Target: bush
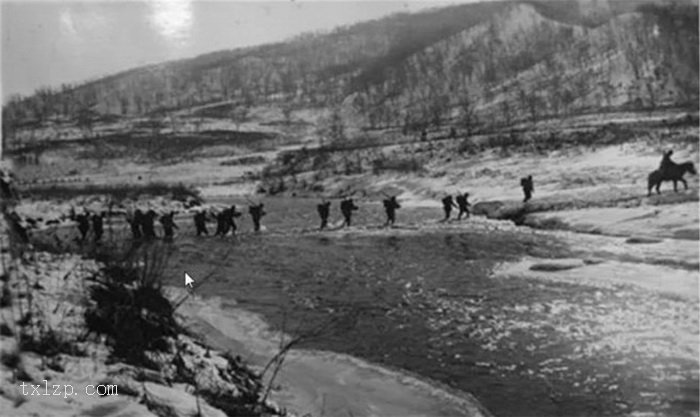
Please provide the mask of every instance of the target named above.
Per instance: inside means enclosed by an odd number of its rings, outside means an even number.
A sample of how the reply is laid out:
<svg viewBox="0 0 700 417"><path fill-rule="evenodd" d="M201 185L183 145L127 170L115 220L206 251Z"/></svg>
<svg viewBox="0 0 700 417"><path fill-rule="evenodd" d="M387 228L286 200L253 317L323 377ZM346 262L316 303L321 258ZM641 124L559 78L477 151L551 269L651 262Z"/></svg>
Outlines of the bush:
<svg viewBox="0 0 700 417"><path fill-rule="evenodd" d="M136 365L146 366L150 364L146 351L164 351L168 349L167 338L176 336L179 329L174 317L174 308L163 292L162 283L162 274L169 254L165 246L156 241L137 248L123 260L113 260L102 271L106 279L93 286L90 291L94 304L84 313L88 331L106 335L108 344L112 347L114 356Z"/></svg>

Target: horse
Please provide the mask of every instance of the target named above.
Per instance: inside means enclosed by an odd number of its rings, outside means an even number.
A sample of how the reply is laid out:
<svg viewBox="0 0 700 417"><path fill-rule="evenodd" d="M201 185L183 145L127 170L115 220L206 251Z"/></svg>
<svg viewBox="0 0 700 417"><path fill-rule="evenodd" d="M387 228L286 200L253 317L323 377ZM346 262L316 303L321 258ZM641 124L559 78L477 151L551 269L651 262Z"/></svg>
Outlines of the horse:
<svg viewBox="0 0 700 417"><path fill-rule="evenodd" d="M657 194L660 194L660 186L663 181L673 181L674 185L674 191L677 192L677 182L680 181L684 184L686 191L688 187L687 183L683 177L686 172L694 175L698 174L693 163L689 161L681 164L678 164L671 162L663 172L660 170L655 170L648 175L648 196L651 196L651 191L655 186Z"/></svg>

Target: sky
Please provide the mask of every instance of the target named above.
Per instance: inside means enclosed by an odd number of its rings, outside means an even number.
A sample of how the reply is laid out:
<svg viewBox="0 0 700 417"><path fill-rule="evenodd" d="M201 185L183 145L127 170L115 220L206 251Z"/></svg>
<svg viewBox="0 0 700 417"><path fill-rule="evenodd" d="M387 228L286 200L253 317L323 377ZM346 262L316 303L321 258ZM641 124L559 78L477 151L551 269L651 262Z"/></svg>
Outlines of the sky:
<svg viewBox="0 0 700 417"><path fill-rule="evenodd" d="M422 9L477 0L429 1L300 1L156 0L148 1L34 1L0 0L2 42L1 47L1 93L4 103L13 94L28 95L41 86L57 87L64 83L74 83L96 78L139 66L194 56L208 52L280 41L305 32L330 30L335 27L373 19L399 12L414 12Z"/></svg>

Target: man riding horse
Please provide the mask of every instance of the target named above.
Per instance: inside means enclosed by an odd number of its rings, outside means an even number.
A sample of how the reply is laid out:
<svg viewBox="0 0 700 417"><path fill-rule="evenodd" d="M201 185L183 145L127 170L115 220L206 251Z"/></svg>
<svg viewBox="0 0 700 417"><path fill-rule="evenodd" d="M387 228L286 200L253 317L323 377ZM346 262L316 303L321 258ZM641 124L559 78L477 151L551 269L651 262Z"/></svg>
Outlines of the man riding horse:
<svg viewBox="0 0 700 417"><path fill-rule="evenodd" d="M679 181L683 183L686 190L688 189L687 183L683 177L683 175L687 172L691 174L697 174L693 163L689 161L681 164L674 163L670 158L674 151L670 150L664 152L658 171L657 169L648 175L648 196L651 196L651 190L655 187L658 195L660 192L660 186L663 181L673 181L674 185L674 191L677 191L677 182Z"/></svg>

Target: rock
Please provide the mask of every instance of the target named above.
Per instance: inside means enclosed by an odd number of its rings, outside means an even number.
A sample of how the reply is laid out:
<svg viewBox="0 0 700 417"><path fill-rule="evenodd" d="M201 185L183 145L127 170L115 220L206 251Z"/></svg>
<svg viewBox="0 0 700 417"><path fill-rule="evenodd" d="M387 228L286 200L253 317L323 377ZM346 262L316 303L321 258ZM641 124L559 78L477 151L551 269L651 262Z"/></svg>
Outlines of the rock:
<svg viewBox="0 0 700 417"><path fill-rule="evenodd" d="M625 242L625 243L632 244L648 244L659 243L663 241L662 239L651 238L643 237L629 237Z"/></svg>
<svg viewBox="0 0 700 417"><path fill-rule="evenodd" d="M532 264L529 269L533 271L553 272L573 269L586 265L583 261L579 259L570 259L566 260L556 260L545 262Z"/></svg>
<svg viewBox="0 0 700 417"><path fill-rule="evenodd" d="M494 218L495 214L505 203L498 201L485 201L483 202L479 202L473 205L472 210L472 214L477 215L484 215L490 218Z"/></svg>

